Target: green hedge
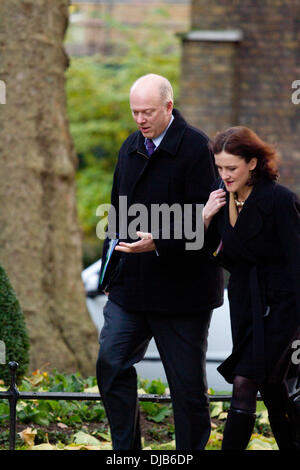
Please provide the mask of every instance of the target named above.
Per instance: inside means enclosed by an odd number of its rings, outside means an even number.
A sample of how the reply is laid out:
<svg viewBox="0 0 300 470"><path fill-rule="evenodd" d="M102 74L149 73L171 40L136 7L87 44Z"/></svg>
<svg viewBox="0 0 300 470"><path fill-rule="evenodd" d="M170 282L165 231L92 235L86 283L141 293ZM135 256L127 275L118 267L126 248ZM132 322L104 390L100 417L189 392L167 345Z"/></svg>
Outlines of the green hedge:
<svg viewBox="0 0 300 470"><path fill-rule="evenodd" d="M6 354L6 364L0 364L0 379L4 381L5 384L9 384L10 380L10 373L7 365L9 361L16 360L19 364L17 378L18 382L27 371L29 363L29 341L23 313L18 300L5 271L0 264L0 340L4 342Z"/></svg>

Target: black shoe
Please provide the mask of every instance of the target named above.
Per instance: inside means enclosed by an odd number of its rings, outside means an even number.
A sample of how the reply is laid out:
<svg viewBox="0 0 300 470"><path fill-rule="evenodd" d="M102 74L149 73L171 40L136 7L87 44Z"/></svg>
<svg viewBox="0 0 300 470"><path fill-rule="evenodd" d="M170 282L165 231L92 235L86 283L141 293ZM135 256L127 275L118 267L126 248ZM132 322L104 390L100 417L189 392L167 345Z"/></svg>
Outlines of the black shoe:
<svg viewBox="0 0 300 470"><path fill-rule="evenodd" d="M293 398L289 398L288 405L288 415L291 422L292 428L292 438L295 450L300 450L300 394Z"/></svg>
<svg viewBox="0 0 300 470"><path fill-rule="evenodd" d="M270 424L273 434L278 446L279 450L300 450L300 443L296 435L294 427L292 422L288 415L289 414L282 415L269 413L269 420Z"/></svg>

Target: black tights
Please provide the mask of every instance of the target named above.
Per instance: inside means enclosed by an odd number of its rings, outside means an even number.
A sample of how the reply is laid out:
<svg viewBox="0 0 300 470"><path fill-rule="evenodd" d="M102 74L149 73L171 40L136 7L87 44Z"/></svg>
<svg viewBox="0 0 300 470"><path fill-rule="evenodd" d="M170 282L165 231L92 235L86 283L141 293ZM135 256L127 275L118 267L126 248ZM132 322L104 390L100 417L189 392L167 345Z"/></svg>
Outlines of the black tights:
<svg viewBox="0 0 300 470"><path fill-rule="evenodd" d="M287 411L288 397L288 391L285 383L271 384L266 384L259 386L250 379L240 376L235 376L233 383L233 391L232 395L231 408L242 410L249 413L255 413L256 407L256 400L257 392L259 391L267 409L269 414L273 416L285 416Z"/></svg>
<svg viewBox="0 0 300 470"><path fill-rule="evenodd" d="M256 398L258 390L257 384L251 380L247 378L240 376L235 376L233 383L233 388L231 404L231 408L235 409L242 410L249 413L255 413L256 407Z"/></svg>
<svg viewBox="0 0 300 470"><path fill-rule="evenodd" d="M273 433L278 445L279 449L294 449L294 441L292 428L290 420L288 416L288 391L285 383L258 385L250 379L237 375L234 379L231 406L225 428L222 448L231 450L234 449L245 449L251 436L255 421L256 402L257 392L259 391L267 409L270 423Z"/></svg>

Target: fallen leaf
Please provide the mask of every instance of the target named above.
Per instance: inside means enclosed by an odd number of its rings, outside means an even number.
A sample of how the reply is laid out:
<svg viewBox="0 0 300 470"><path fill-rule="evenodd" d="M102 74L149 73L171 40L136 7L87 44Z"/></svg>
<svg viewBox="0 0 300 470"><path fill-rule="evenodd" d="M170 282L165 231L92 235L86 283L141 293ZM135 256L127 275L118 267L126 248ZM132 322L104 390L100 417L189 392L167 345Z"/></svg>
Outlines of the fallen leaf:
<svg viewBox="0 0 300 470"><path fill-rule="evenodd" d="M86 393L99 393L99 389L97 385L96 386L85 388L84 391Z"/></svg>
<svg viewBox="0 0 300 470"><path fill-rule="evenodd" d="M258 420L260 424L269 424L268 414L267 410L264 410L259 413Z"/></svg>
<svg viewBox="0 0 300 470"><path fill-rule="evenodd" d="M247 448L247 450L274 450L273 439L267 438L265 436L257 434L254 434Z"/></svg>
<svg viewBox="0 0 300 470"><path fill-rule="evenodd" d="M67 446L62 450L70 450L74 451L81 450L87 448L83 445L79 445L71 444Z"/></svg>
<svg viewBox="0 0 300 470"><path fill-rule="evenodd" d="M60 421L57 425L59 428L64 429L68 428L69 427L65 424L61 422Z"/></svg>
<svg viewBox="0 0 300 470"><path fill-rule="evenodd" d="M75 444L101 446L101 442L99 440L92 436L88 434L81 431L78 431L74 436L74 442Z"/></svg>
<svg viewBox="0 0 300 470"><path fill-rule="evenodd" d="M47 443L43 443L32 447L30 450L55 450L56 448L57 447L50 445L52 444Z"/></svg>
<svg viewBox="0 0 300 470"><path fill-rule="evenodd" d="M29 427L18 433L25 444L32 448L34 446L34 442L37 431Z"/></svg>
<svg viewBox="0 0 300 470"><path fill-rule="evenodd" d="M111 442L111 437L110 433L98 433L99 436L106 441Z"/></svg>
<svg viewBox="0 0 300 470"><path fill-rule="evenodd" d="M112 445L110 444L105 443L101 445L91 445L77 444L77 445L73 443L65 447L63 450L112 450Z"/></svg>
<svg viewBox="0 0 300 470"><path fill-rule="evenodd" d="M223 403L221 402L216 402L213 407L211 411L211 418L214 418L219 416L219 414L223 412Z"/></svg>
<svg viewBox="0 0 300 470"><path fill-rule="evenodd" d="M44 376L42 374L38 373L38 370L32 374L34 376L32 377L24 377L24 380L28 381L33 387L37 387L36 386L41 384L44 380Z"/></svg>

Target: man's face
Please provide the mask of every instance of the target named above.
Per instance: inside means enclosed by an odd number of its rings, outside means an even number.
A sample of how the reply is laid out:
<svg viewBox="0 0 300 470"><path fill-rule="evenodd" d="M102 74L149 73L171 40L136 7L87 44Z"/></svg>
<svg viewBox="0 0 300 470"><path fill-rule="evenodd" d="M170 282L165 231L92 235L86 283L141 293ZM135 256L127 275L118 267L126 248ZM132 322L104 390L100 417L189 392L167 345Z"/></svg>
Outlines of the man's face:
<svg viewBox="0 0 300 470"><path fill-rule="evenodd" d="M147 87L132 91L130 98L130 106L133 117L139 129L142 133L144 137L151 139L158 137L166 128L168 125L172 114L173 104L170 100L167 104L163 103L158 90L152 90Z"/></svg>

